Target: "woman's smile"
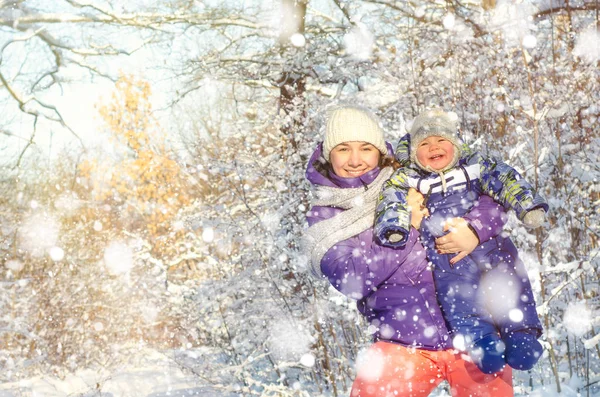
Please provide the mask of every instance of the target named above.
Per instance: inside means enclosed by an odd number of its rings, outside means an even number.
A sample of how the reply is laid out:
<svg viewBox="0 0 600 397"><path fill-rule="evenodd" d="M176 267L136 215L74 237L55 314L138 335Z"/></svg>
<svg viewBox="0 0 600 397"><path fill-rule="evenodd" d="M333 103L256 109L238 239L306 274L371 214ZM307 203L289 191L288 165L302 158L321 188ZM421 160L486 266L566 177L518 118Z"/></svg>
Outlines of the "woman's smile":
<svg viewBox="0 0 600 397"><path fill-rule="evenodd" d="M372 170L378 166L381 155L381 153L374 145L364 142L355 142L351 141L342 143L334 147L330 154L330 160L334 173L340 177L349 178L359 177Z"/></svg>

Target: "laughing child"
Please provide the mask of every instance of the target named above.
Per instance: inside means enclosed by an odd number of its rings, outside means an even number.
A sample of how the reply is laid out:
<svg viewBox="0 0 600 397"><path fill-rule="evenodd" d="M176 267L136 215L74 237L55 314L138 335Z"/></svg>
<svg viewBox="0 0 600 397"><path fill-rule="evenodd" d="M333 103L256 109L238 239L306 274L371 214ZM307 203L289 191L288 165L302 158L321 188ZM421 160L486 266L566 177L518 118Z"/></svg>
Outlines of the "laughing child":
<svg viewBox="0 0 600 397"><path fill-rule="evenodd" d="M410 214L406 199L409 188L414 188L424 195L429 217L423 220L420 231L423 244L427 247L428 260L432 263L438 298L453 337L454 347L466 350L480 369L486 373L494 373L502 369L507 362L513 369L528 370L537 362L543 351L538 339L542 332L529 279L512 241L501 234L487 241L480 241L480 245L468 256L459 260L438 252L435 247L435 238L445 235L444 226L451 218L462 217L472 210L481 195L489 195L507 209L513 209L520 220L528 227L535 228L543 223L549 205L534 192L532 187L516 170L504 163L472 151L459 140L457 114L435 109L420 114L415 120L409 134L402 138L396 151L396 158L406 166L397 170L383 187L376 210L375 235L380 244L392 247L402 247L406 242L410 228ZM478 225L478 227L493 227L496 225Z"/></svg>

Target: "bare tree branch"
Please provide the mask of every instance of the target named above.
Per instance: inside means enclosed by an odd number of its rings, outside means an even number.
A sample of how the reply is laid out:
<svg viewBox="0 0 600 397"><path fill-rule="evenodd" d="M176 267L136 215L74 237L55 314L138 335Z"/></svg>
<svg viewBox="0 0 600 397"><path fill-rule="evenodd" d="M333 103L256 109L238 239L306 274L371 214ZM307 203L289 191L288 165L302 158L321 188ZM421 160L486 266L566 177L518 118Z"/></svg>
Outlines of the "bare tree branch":
<svg viewBox="0 0 600 397"><path fill-rule="evenodd" d="M0 18L0 24L15 29L41 23L48 24L75 24L90 23L113 24L121 26L129 26L145 28L156 28L161 25L174 24L181 24L206 25L214 27L223 26L234 26L245 27L251 29L259 29L268 28L268 25L258 23L240 16L234 16L216 19L210 14L170 15L172 14L148 13L123 14L105 15L107 14L96 15L80 15L61 13L45 13L43 14L36 14L24 15L13 18L5 16Z"/></svg>

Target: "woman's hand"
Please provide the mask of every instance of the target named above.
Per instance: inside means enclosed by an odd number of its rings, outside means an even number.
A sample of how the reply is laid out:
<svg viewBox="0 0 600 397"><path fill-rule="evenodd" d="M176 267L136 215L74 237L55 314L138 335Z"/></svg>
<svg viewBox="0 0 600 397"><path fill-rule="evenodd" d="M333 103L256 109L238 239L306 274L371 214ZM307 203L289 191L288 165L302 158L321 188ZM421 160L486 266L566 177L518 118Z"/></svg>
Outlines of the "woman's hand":
<svg viewBox="0 0 600 397"><path fill-rule="evenodd" d="M436 239L435 241L438 252L444 254L459 253L450 259L450 264L454 264L469 255L479 244L479 240L476 234L468 225L467 221L462 218L452 218L447 220L444 226L444 231L449 232L443 236Z"/></svg>
<svg viewBox="0 0 600 397"><path fill-rule="evenodd" d="M411 224L415 229L419 229L421 222L423 218L429 216L429 212L424 205L424 196L414 188L410 188L407 195L407 205L411 211Z"/></svg>

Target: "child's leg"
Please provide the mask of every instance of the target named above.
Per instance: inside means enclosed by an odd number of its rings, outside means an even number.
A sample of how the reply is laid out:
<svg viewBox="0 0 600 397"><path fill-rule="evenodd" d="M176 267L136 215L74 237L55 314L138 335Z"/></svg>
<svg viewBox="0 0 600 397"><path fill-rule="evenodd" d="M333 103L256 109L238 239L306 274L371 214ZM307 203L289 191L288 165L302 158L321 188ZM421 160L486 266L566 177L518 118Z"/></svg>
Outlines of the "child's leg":
<svg viewBox="0 0 600 397"><path fill-rule="evenodd" d="M491 316L477 303L480 272L474 262L468 258L463 259L451 267L446 259L439 257L433 272L439 302L452 334L454 346L460 349L466 349L474 362L483 373L491 374L499 371L505 366L504 345L501 341L497 329L493 323ZM447 262L447 266L438 266L438 262Z"/></svg>
<svg viewBox="0 0 600 397"><path fill-rule="evenodd" d="M512 383L512 371L510 367L506 367L501 371L494 374L483 374L473 363L466 360L459 354L447 353L449 354L446 370L446 377L451 388L451 394L458 397L465 396L513 397L514 393Z"/></svg>
<svg viewBox="0 0 600 397"><path fill-rule="evenodd" d="M379 341L368 349L364 362L359 365L357 376L353 384L350 396L355 397L397 396L424 397L428 396L443 379L441 369L442 365L437 364L439 352L415 349L392 343Z"/></svg>
<svg viewBox="0 0 600 397"><path fill-rule="evenodd" d="M543 349L537 339L541 334L542 327L537 314L535 302L530 282L522 261L519 260L516 248L510 239L498 238L498 247L488 256L492 269L483 276L482 283L482 290L486 305L491 313L495 323L506 346L505 354L507 363L513 368L521 370L527 370L532 368L541 356Z"/></svg>
<svg viewBox="0 0 600 397"><path fill-rule="evenodd" d="M427 257L434 265L433 270L434 280L439 303L455 342L455 347L467 349L472 359L483 372L490 374L501 370L505 366L504 351L504 345L501 341L496 327L490 315L478 301L479 295L478 291L481 275L481 269L469 256L453 265L449 263L450 255L438 254L435 248L435 237L444 232L440 229L441 223L434 215L422 222L421 233L427 247ZM459 343L459 338L463 339L464 343Z"/></svg>

